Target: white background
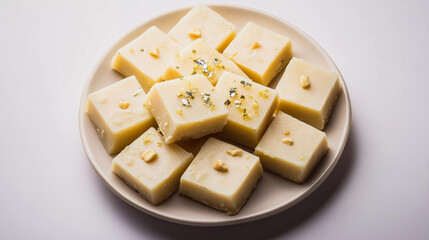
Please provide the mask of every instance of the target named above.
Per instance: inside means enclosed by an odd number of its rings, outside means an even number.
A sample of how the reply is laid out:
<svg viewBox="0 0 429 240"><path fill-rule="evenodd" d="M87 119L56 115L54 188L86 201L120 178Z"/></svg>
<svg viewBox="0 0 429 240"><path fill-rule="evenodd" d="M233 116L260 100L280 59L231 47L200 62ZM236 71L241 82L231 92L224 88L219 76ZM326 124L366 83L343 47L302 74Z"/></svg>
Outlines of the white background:
<svg viewBox="0 0 429 240"><path fill-rule="evenodd" d="M344 152L337 166L325 182L309 197L294 207L272 217L250 223L228 227L208 228L184 226L159 220L140 212L121 200L108 189L89 164L82 147L78 131L78 107L82 88L90 72L104 52L122 36L143 22L162 13L194 5L198 1L60 1L2 1L0 3L0 169L0 239L7 239L198 239L260 238L317 239L428 239L429 235L429 32L429 2L421 1L259 1L242 0L233 3L267 12L290 22L314 38L329 54L342 72L350 93L353 113L351 134Z"/></svg>

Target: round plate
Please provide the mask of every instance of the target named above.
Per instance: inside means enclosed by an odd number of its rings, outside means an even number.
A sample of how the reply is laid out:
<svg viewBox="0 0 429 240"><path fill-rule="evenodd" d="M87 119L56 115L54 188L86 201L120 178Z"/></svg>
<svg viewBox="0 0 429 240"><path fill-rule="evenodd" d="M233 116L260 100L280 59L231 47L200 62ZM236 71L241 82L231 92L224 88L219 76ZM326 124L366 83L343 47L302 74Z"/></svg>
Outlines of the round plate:
<svg viewBox="0 0 429 240"><path fill-rule="evenodd" d="M295 184L269 172L265 172L251 196L240 212L234 216L227 215L176 193L163 204L156 206L150 204L110 171L112 157L105 150L92 124L85 111L86 102L88 94L124 78L112 69L110 64L116 50L138 36L154 24L166 33L191 9L182 9L159 16L146 22L127 34L108 51L97 65L87 81L82 93L79 112L79 124L82 143L88 158L93 167L106 184L114 193L133 206L146 213L165 220L190 225L225 225L250 221L271 215L287 209L302 200L317 188L326 178L334 168L343 150L349 134L351 115L350 100L345 83L338 69L331 59L319 45L303 32L290 24L280 19L255 10L233 6L215 5L211 8L236 25L238 31L249 21L253 22L290 38L293 45L293 54L315 64L338 73L342 86L342 90L325 131L327 135L330 149L317 166L304 184ZM270 86L275 87L282 73L280 73Z"/></svg>

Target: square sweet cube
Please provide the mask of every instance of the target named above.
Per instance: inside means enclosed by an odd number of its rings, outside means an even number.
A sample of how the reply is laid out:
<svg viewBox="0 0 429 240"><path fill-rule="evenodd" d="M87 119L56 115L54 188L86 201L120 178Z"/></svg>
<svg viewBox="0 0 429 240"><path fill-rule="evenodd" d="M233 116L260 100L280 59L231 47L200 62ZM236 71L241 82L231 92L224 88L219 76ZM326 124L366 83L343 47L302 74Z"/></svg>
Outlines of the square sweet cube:
<svg viewBox="0 0 429 240"><path fill-rule="evenodd" d="M168 80L177 78L181 76L187 76L197 74L199 73L205 75L213 85L216 85L218 79L224 71L229 71L237 74L246 77L245 73L233 62L229 59L225 57L207 44L204 39L198 39L182 49L169 66L164 77L164 79Z"/></svg>
<svg viewBox="0 0 429 240"><path fill-rule="evenodd" d="M224 72L220 78L215 88L216 93L221 97L229 112L227 123L221 133L221 136L247 146L255 148L272 118L278 103L278 94L275 90L254 82L248 79L229 72Z"/></svg>
<svg viewBox="0 0 429 240"><path fill-rule="evenodd" d="M87 101L86 111L96 129L97 133L109 154L115 154L119 152L149 128L156 125L154 118L147 108L143 107L143 102L146 96L135 76L131 76L99 90L89 95Z"/></svg>
<svg viewBox="0 0 429 240"><path fill-rule="evenodd" d="M299 183L305 182L310 173L328 150L328 144L325 132L323 132L282 112L278 112L277 116L270 125L255 149L254 155L259 156L264 169L271 171L285 178L293 181Z"/></svg>
<svg viewBox="0 0 429 240"><path fill-rule="evenodd" d="M182 47L175 41L156 27L152 26L141 35L118 50L112 61L112 67L121 74L127 77L133 75L138 79L146 94L154 83L161 81L169 63L180 50Z"/></svg>
<svg viewBox="0 0 429 240"><path fill-rule="evenodd" d="M331 112L335 104L341 90L341 85L339 81L338 74L323 69L299 58L294 57L288 65L283 76L277 86L277 90L280 98L279 109L284 112L321 130L323 130L327 123Z"/></svg>
<svg viewBox="0 0 429 240"><path fill-rule="evenodd" d="M128 146L115 157L112 162L112 172L134 189L144 198L152 204L160 204L170 197L179 187L180 178L192 160L194 156L175 144L166 144L160 134L154 128L150 128L132 143Z"/></svg>
<svg viewBox="0 0 429 240"><path fill-rule="evenodd" d="M180 179L179 193L187 196L197 201L205 204L220 211L225 212L230 215L237 214L251 194L262 174L263 170L258 157L242 150L235 146L213 138L209 138Z"/></svg>
<svg viewBox="0 0 429 240"><path fill-rule="evenodd" d="M267 86L271 81L288 63L292 56L292 45L290 39L282 35L273 32L251 22L248 22L225 50L223 54L234 61L252 80L261 84Z"/></svg>
<svg viewBox="0 0 429 240"><path fill-rule="evenodd" d="M165 142L169 144L176 141L182 140L195 139L213 133L221 131L226 123L228 111L219 97L215 93L214 88L205 76L200 74L194 75L155 84L149 92L145 101L146 106L150 110L158 124L165 138Z"/></svg>
<svg viewBox="0 0 429 240"><path fill-rule="evenodd" d="M200 38L204 39L208 44L210 46L221 53L236 35L236 29L235 25L228 21L220 15L208 7L202 4L199 4L194 7L183 17L179 21L168 33L171 37L177 40L181 45L185 46L197 39Z"/></svg>

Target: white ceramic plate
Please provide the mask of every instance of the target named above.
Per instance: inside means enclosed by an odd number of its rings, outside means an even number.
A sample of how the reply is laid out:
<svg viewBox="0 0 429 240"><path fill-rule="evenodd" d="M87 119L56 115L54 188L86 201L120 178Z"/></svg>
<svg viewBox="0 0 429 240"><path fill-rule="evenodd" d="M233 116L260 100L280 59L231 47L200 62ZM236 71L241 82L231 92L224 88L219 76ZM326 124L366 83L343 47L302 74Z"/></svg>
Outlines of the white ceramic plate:
<svg viewBox="0 0 429 240"><path fill-rule="evenodd" d="M269 216L284 210L292 206L302 200L317 188L326 178L334 168L341 155L348 137L350 128L351 112L350 100L345 83L335 64L319 45L303 32L285 21L267 14L255 10L234 6L221 6L217 5L210 7L237 26L237 33L249 20L288 37L292 40L294 55L325 68L333 70L339 74L342 87L342 91L327 127L325 131L331 148L315 169L305 184L295 184L266 171L251 196L240 212L234 216L227 215L176 193L164 203L158 206L153 206L142 198L120 179L110 172L112 156L107 153L98 137L92 124L85 112L86 99L88 94L124 78L111 69L110 62L116 50L138 36L151 26L155 25L167 33L189 9L182 9L159 16L144 23L126 35L110 49L107 52L95 68L87 81L82 93L79 112L79 124L82 143L91 164L108 187L118 196L136 208L146 213L165 220L190 225L225 225L250 221ZM281 72L272 83L271 87L276 86Z"/></svg>

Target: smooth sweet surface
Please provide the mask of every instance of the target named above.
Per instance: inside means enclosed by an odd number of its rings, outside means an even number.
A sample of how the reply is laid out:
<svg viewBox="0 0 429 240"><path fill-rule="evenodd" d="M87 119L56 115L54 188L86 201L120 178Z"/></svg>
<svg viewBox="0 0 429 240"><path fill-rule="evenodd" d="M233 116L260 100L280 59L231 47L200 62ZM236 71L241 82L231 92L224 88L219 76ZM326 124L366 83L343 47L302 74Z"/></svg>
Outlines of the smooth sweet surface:
<svg viewBox="0 0 429 240"><path fill-rule="evenodd" d="M213 133L220 132L226 123L228 111L221 100L215 93L214 88L205 76L200 74L195 75L173 80L163 82L155 84L149 92L145 101L146 105L155 118L165 139L166 143L170 143L181 140L194 139Z"/></svg>
<svg viewBox="0 0 429 240"><path fill-rule="evenodd" d="M276 90L263 86L248 79L229 72L224 72L216 85L215 90L222 99L229 112L228 116L228 120L226 125L220 134L224 137L249 147L255 147L261 138L269 123L277 106L278 100L278 95Z"/></svg>
<svg viewBox="0 0 429 240"><path fill-rule="evenodd" d="M86 109L87 114L92 121L100 138L106 149L111 154L118 153L127 145L149 128L156 125L155 121L151 114L147 109L142 106L146 95L135 77L131 76L94 92L88 95Z"/></svg>
<svg viewBox="0 0 429 240"><path fill-rule="evenodd" d="M232 42L228 45L223 54L234 61L252 80L261 84L267 86L272 80L288 63L292 56L292 44L289 38L274 32L256 24L249 22L243 28Z"/></svg>
<svg viewBox="0 0 429 240"><path fill-rule="evenodd" d="M235 150L237 147L214 138L209 138L183 175L180 180L179 192L193 199L231 215L237 214L251 193L262 174L263 170L258 157L243 150L241 155L233 156L227 153L228 150ZM222 170L218 168L218 164L223 164L228 170Z"/></svg>
<svg viewBox="0 0 429 240"><path fill-rule="evenodd" d="M163 137L153 128L150 128L132 143L128 146L115 157L112 162L112 172L126 182L130 186L137 191L148 201L153 204L159 204L163 202L175 192L179 185L179 181L181 176L192 160L193 156L192 154L184 150L175 144L167 144L163 141ZM156 154L150 161L145 161L141 155L147 150Z"/></svg>
<svg viewBox="0 0 429 240"><path fill-rule="evenodd" d="M183 17L180 20L168 33L171 37L175 39L184 46L189 44L200 37L206 41L207 41L208 45L220 52L222 52L235 36L236 34L236 29L235 25L228 21L222 16L203 4L199 4L194 7Z"/></svg>
<svg viewBox="0 0 429 240"><path fill-rule="evenodd" d="M276 117L270 125L259 143L255 149L255 155L259 156L262 164L264 168L280 175L285 178L293 181L299 183L305 182L308 176L328 149L328 142L325 133L284 113L279 111Z"/></svg>
<svg viewBox="0 0 429 240"><path fill-rule="evenodd" d="M330 115L341 89L341 85L339 79L338 74L332 71L326 70L299 58L294 57L287 66L285 72L276 88L279 93L280 99L279 109L319 129L323 130L327 123ZM302 77L308 81L310 85L303 88Z"/></svg>
<svg viewBox="0 0 429 240"><path fill-rule="evenodd" d="M225 57L210 46L208 44L204 39L197 39L192 43L183 48L178 55L176 55L173 62L169 66L164 77L167 80L199 73L205 75L213 85L216 85L218 79L224 71L229 71L245 77L246 75L236 64L229 59Z"/></svg>
<svg viewBox="0 0 429 240"><path fill-rule="evenodd" d="M166 34L153 25L138 37L119 49L113 58L112 63L113 68L123 75L127 77L132 75L136 76L146 93L148 92L152 85L162 80L162 78L167 68L168 64L179 51L182 47Z"/></svg>

